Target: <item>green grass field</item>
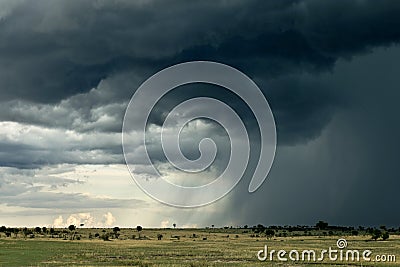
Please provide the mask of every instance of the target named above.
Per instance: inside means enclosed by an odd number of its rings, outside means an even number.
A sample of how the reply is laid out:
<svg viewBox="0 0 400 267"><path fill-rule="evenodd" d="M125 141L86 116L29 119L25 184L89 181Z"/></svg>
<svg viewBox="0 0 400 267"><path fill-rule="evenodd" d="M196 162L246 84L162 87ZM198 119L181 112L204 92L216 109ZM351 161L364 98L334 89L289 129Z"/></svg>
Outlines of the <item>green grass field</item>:
<svg viewBox="0 0 400 267"><path fill-rule="evenodd" d="M119 238L108 241L104 241L100 238L89 239L89 234L94 235L95 233L104 234L103 229L78 229L76 235L81 240L71 240L69 235L59 238L53 238L48 234L36 234L34 238L24 237L22 235L7 237L3 234L0 238L0 266L311 266L400 266L400 236L391 235L388 241L369 241L369 236L341 236L348 241L348 249L357 249L361 251L368 249L373 252L371 258L378 254L383 255L395 255L397 262L387 262L383 263L359 261L361 262L329 261L327 256L323 262L292 261L282 262L275 257L273 261L258 261L256 253L267 245L269 249L279 250L283 249L288 252L293 249L300 251L307 249L313 249L318 252L331 247L337 250L336 243L338 236L308 236L276 237L269 239L262 236L253 236L248 232L241 229L230 229L226 230L216 229L143 229L140 241L136 229L121 229ZM158 233L163 235L162 241L157 239ZM112 232L112 229L107 229L106 232Z"/></svg>

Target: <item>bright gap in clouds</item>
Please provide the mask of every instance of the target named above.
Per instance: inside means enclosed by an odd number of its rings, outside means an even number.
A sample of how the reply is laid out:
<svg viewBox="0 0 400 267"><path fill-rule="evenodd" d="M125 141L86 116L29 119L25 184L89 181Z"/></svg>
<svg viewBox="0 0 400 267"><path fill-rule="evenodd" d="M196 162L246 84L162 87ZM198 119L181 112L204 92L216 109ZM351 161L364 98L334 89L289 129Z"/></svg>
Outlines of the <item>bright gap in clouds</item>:
<svg viewBox="0 0 400 267"><path fill-rule="evenodd" d="M130 176L125 165L74 165L64 164L62 165L48 166L42 169L21 170L14 168L0 168L0 181L4 186L0 186L0 224L5 224L10 226L31 227L39 226L56 227L65 227L72 223L78 226L83 223L85 227L135 227L139 225L146 227L166 227L165 220L171 223L177 223L179 227L208 226L208 216L212 216L218 212L217 207L206 207L193 212L189 210L181 210L163 205L153 200L137 187ZM14 188L11 193L10 188ZM221 207L221 203L217 206Z"/></svg>

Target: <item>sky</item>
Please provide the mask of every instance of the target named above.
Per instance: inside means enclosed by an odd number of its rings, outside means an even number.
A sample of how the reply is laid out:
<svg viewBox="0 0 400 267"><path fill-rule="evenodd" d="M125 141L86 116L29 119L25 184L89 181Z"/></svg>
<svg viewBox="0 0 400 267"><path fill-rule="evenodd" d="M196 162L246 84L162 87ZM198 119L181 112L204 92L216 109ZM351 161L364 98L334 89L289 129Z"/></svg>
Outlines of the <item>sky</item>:
<svg viewBox="0 0 400 267"><path fill-rule="evenodd" d="M17 226L64 226L83 223L88 227L135 227L139 225L146 227L189 227L255 225L312 225L320 219L336 225L383 225L399 227L400 215L394 207L400 202L398 165L400 126L398 105L400 77L400 2L364 0L346 1L289 0L275 1L132 1L118 0L50 1L1 0L0 5L0 225ZM149 151L156 166L172 181L184 184L203 183L218 175L226 165L229 152L226 133L221 126L201 119L188 124L181 136L182 152L192 160L199 156L198 143L203 137L213 138L220 149L212 166L192 180L172 167L163 154L157 135L169 111L182 101L198 96L214 97L230 105L238 112L249 133L251 152L249 165L239 184L223 198L209 205L197 208L176 208L161 203L146 195L133 181L124 160L121 135L124 115L131 97L143 82L158 71L179 63L199 60L214 61L232 66L249 76L259 87L268 101L274 117L277 131L277 143L275 159L267 179L257 191L249 193L247 189L259 154L259 130L253 116L245 103L223 88L204 84L184 85L169 93L155 107L148 121ZM139 177L149 175L148 166L138 160L132 175ZM142 156L141 144L137 144L138 159ZM134 116L141 118L140 108Z"/></svg>

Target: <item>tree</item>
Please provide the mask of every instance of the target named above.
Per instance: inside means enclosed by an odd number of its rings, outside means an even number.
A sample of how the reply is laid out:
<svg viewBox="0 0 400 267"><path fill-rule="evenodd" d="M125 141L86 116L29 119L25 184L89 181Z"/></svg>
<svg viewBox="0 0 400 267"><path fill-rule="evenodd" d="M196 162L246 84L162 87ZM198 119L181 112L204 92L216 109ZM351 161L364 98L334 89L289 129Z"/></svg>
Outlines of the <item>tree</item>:
<svg viewBox="0 0 400 267"><path fill-rule="evenodd" d="M55 233L55 229L54 228L50 228L49 232L50 232L52 239L53 237L53 236Z"/></svg>
<svg viewBox="0 0 400 267"><path fill-rule="evenodd" d="M374 229L371 235L371 238L375 240L375 241L382 236L382 234L381 230L377 229Z"/></svg>
<svg viewBox="0 0 400 267"><path fill-rule="evenodd" d="M14 228L13 230L15 237L17 237L20 230L18 228Z"/></svg>
<svg viewBox="0 0 400 267"><path fill-rule="evenodd" d="M173 223L173 227L176 228L176 223Z"/></svg>
<svg viewBox="0 0 400 267"><path fill-rule="evenodd" d="M159 233L158 235L157 233L157 236L158 240L162 240L163 236L163 235Z"/></svg>
<svg viewBox="0 0 400 267"><path fill-rule="evenodd" d="M47 232L47 227L42 227L42 231L45 235Z"/></svg>
<svg viewBox="0 0 400 267"><path fill-rule="evenodd" d="M35 232L39 234L40 234L42 230L41 227L35 227Z"/></svg>
<svg viewBox="0 0 400 267"><path fill-rule="evenodd" d="M28 231L27 227L24 227L22 230L22 232L25 239L28 233Z"/></svg>
<svg viewBox="0 0 400 267"><path fill-rule="evenodd" d="M114 236L114 237L118 239L119 235L119 233L117 233L121 230L120 229L119 227L115 227L113 228Z"/></svg>
<svg viewBox="0 0 400 267"><path fill-rule="evenodd" d="M269 240L271 238L275 235L275 231L271 229L266 229L265 232L266 236Z"/></svg>
<svg viewBox="0 0 400 267"><path fill-rule="evenodd" d="M1 232L5 233L7 230L6 226L1 226L0 228L0 232Z"/></svg>
<svg viewBox="0 0 400 267"><path fill-rule="evenodd" d="M140 233L143 229L142 226L138 225L136 228L139 234L139 240L140 238Z"/></svg>
<svg viewBox="0 0 400 267"><path fill-rule="evenodd" d="M384 232L381 237L382 237L382 238L384 241L388 239L389 237L389 233L388 232Z"/></svg>
<svg viewBox="0 0 400 267"><path fill-rule="evenodd" d="M324 230L328 227L328 223L323 221L318 221L316 224L316 228L320 230Z"/></svg>
<svg viewBox="0 0 400 267"><path fill-rule="evenodd" d="M259 225L258 223L257 228L260 232L264 231L265 227L264 225L260 224Z"/></svg>
<svg viewBox="0 0 400 267"><path fill-rule="evenodd" d="M74 240L74 236L75 232L74 231L76 230L76 226L74 225L69 225L68 230L69 228L70 234L71 237L69 238L72 240Z"/></svg>

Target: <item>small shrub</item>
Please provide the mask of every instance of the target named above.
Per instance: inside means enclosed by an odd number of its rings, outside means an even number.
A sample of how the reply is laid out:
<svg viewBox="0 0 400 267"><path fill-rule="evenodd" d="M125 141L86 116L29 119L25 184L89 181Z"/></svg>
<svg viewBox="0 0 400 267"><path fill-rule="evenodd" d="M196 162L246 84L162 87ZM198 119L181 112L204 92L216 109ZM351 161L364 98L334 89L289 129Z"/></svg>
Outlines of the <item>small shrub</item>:
<svg viewBox="0 0 400 267"><path fill-rule="evenodd" d="M180 236L176 235L171 235L171 238L177 238L175 239L180 240Z"/></svg>
<svg viewBox="0 0 400 267"><path fill-rule="evenodd" d="M382 237L382 238L384 241L388 239L389 237L389 233L388 232L384 232L381 237Z"/></svg>
<svg viewBox="0 0 400 267"><path fill-rule="evenodd" d="M106 233L102 235L101 238L103 241L110 241L109 237L110 239L110 237L108 233Z"/></svg>

